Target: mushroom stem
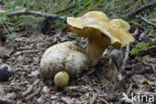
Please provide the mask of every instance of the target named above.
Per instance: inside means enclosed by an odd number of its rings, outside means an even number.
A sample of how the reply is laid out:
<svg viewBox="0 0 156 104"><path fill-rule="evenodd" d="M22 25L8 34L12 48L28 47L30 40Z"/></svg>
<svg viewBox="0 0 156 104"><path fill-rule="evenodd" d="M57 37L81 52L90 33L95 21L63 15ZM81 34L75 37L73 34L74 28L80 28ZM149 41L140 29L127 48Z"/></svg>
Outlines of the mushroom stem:
<svg viewBox="0 0 156 104"><path fill-rule="evenodd" d="M91 65L91 66L95 65L100 59L100 58L102 55L104 51L108 46L103 45L101 44L97 44L99 43L94 40L89 39L86 47L86 51L88 55L89 57L90 55Z"/></svg>

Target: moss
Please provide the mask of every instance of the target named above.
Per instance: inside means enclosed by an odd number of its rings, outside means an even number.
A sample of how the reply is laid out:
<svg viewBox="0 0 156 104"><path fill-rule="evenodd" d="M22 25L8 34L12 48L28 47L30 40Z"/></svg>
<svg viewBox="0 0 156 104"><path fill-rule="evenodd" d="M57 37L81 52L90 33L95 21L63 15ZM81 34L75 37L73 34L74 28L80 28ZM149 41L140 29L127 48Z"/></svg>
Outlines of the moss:
<svg viewBox="0 0 156 104"><path fill-rule="evenodd" d="M130 54L134 56L136 56L142 54L144 52L145 52L151 47L155 45L156 45L156 39L152 40L154 41L144 42L146 43L140 43L135 46L131 51Z"/></svg>

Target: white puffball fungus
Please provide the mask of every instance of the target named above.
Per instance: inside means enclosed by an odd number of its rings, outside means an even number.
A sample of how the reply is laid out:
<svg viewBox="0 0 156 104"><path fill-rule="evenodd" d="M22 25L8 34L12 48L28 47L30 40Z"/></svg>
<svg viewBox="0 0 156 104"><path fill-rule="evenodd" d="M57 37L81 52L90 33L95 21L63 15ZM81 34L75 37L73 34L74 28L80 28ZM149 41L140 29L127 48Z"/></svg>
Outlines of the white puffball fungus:
<svg viewBox="0 0 156 104"><path fill-rule="evenodd" d="M63 78L65 73L63 74L58 73L62 71L63 71L67 73L70 77L74 77L79 75L84 69L88 69L89 64L89 60L87 55L84 49L79 46L74 42L70 41L62 43L60 43L52 46L45 51L41 59L40 66L40 73L45 79L49 79L54 78L55 80L55 82L53 83L58 84L55 86L65 85L69 79L66 74L67 79L61 78L54 75L61 75ZM60 81L60 79L63 79L63 81ZM57 80L55 79L59 79L59 81ZM56 82L57 81L59 82Z"/></svg>

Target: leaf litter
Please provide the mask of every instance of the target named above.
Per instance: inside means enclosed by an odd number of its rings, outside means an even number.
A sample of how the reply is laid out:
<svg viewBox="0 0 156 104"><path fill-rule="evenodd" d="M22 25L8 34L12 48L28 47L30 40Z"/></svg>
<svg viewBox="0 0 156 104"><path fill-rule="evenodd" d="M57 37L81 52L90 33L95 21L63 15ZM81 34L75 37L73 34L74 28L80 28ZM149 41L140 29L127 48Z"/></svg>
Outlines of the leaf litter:
<svg viewBox="0 0 156 104"><path fill-rule="evenodd" d="M36 26L26 26L24 31L18 31L14 42L11 44L14 44L14 49L4 49L9 52L1 52L6 54L7 58L2 57L1 60L0 65L4 64L4 63L8 65L11 69L13 73L13 77L7 82L1 82L0 85L1 89L0 98L0 102L6 102L9 104L19 103L26 104L41 104L46 103L44 104L57 103L75 104L90 103L90 104L97 103L104 103L108 104L111 102L113 103L124 102L122 99L124 93L126 93L130 85L132 85L131 89L129 89L129 93L139 91L145 92L143 91L154 93L155 91L155 73L156 59L148 55L141 57L137 57L133 58L129 57L126 60L125 68L121 71L120 69L122 66L122 61L124 57L126 49L119 50L115 50L110 48L105 52L99 63L95 66L90 68L92 71L82 73L80 77L76 79L72 79L70 85L61 91L56 90L53 84L49 83L44 83L44 81L40 78L38 73L40 60L43 53L46 49L52 45L65 41L74 40L81 41L84 46L85 40L81 39L72 33L68 31L64 32L60 29L58 33L48 35L44 35L40 33ZM127 96L129 96L128 92Z"/></svg>
<svg viewBox="0 0 156 104"><path fill-rule="evenodd" d="M137 44L140 42L153 39L155 38L155 33L149 33L149 31L145 31L145 28L154 29L149 26L142 21L140 25L133 24L132 28L136 41L129 46L123 49L119 50L112 49L111 47L106 50L101 58L100 62L96 66L90 67L90 71L82 73L80 77L76 79L72 79L69 86L68 86L62 90L56 90L53 83L47 81L43 81L38 73L40 60L43 53L47 48L55 44L60 43L66 41L70 41L75 40L82 43L81 44L85 47L86 40L76 37L76 35L66 29L59 29L55 27L46 35L41 34L36 25L31 24L18 29L15 39L15 41L5 40L10 42L12 47L7 47L8 42L0 46L0 64L1 68L4 68L4 64L13 72L13 76L9 80L8 82L0 82L0 103L13 104L76 104L102 104L112 104L123 104L127 102L131 104L135 103L131 98L131 93L140 93L148 95L155 95L156 91L156 58L154 53L155 47L153 47L143 54L136 56L132 56L129 51ZM153 54L149 53L153 51Z"/></svg>

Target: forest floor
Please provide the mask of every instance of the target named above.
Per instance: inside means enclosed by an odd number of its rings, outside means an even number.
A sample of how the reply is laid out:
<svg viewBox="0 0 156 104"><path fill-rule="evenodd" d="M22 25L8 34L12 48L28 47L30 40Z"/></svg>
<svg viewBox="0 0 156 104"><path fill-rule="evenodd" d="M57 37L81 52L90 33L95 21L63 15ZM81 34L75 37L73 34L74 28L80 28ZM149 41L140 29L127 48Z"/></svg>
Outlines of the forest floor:
<svg viewBox="0 0 156 104"><path fill-rule="evenodd" d="M117 50L117 49L108 48L104 53L97 65L89 68L89 71L85 72L78 78L72 79L68 86L61 90L57 90L52 83L44 82L40 77L39 72L40 64L40 60L45 50L49 47L55 44L67 41L71 41L75 40L78 41L84 45L87 40L82 40L73 33L66 27L60 28L53 26L50 28L50 32L46 35L42 34L39 29L39 26L35 24L31 24L22 26L14 27L14 32L16 32L16 37L13 39L1 39L0 54L0 69L6 69L12 72L12 75L7 82L0 82L0 104L130 104L143 103L152 104L156 103L156 49L155 44L141 53L135 55L131 55L131 51L138 43L147 42L156 39L156 33L154 29L156 28L156 23L154 20L150 20L150 23L144 20L145 18L140 17L139 22L131 23L131 28L130 32L135 36L135 42L122 49ZM52 24L55 25L55 23Z"/></svg>

